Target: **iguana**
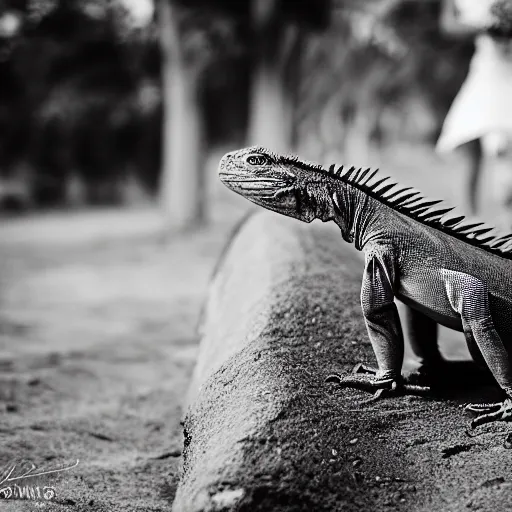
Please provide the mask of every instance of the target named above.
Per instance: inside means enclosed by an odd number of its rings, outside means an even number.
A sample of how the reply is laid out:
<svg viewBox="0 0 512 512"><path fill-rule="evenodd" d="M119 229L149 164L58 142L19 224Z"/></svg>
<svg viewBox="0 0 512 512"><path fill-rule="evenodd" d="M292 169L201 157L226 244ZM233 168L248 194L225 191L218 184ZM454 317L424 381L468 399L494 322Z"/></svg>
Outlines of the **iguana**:
<svg viewBox="0 0 512 512"><path fill-rule="evenodd" d="M403 188L383 177L377 171L332 166L328 168L290 156L278 155L261 147L251 147L225 154L219 163L219 177L226 186L255 203L275 212L307 222L318 219L324 222L333 221L340 227L342 238L364 252L365 264L361 293L362 309L368 333L378 364L378 370L362 366L362 372L344 376L337 374L329 377L342 385L375 392L376 396L428 392L429 386L413 386L402 377L404 338L395 299L405 303L408 312L406 325L414 352L424 361L424 367L434 373L442 371L443 360L437 345L437 324L463 332L473 360L486 364L503 391L503 401L491 404L470 404L465 408L478 415L471 423L472 428L497 420L512 421L512 234L500 237L487 235L494 228L484 227L482 223L469 223L463 216L451 217L446 215L453 209L436 206L442 201L427 200L411 187Z"/></svg>

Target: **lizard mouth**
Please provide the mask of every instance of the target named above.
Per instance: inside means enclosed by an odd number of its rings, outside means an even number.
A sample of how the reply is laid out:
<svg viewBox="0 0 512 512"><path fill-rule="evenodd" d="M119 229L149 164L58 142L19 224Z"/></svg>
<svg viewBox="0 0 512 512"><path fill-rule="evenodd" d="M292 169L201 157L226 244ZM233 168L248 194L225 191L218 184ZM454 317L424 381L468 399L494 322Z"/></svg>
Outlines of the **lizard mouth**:
<svg viewBox="0 0 512 512"><path fill-rule="evenodd" d="M229 188L254 203L265 208L290 217L295 217L306 222L311 222L315 216L310 212L300 211L297 186L297 181L295 176L282 175L282 172L277 176L261 176L247 174L243 175L228 172L221 170L219 176L222 182Z"/></svg>
<svg viewBox="0 0 512 512"><path fill-rule="evenodd" d="M222 175L221 173L220 177L223 183L228 187L248 192L253 191L275 191L289 186L289 183L280 179L274 178L239 178L227 177L230 175Z"/></svg>
<svg viewBox="0 0 512 512"><path fill-rule="evenodd" d="M288 189L291 184L291 180L282 177L260 176L242 176L227 172L220 172L219 176L222 182L228 187L237 192L249 195L265 195L272 196L280 191Z"/></svg>

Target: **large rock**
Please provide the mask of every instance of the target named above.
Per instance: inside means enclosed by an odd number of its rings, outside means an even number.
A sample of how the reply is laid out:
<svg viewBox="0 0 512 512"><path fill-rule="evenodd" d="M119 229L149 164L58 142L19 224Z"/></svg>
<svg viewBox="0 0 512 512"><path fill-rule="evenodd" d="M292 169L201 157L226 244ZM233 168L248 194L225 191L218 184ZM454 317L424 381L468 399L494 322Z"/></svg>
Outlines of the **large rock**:
<svg viewBox="0 0 512 512"><path fill-rule="evenodd" d="M249 218L233 239L215 273L205 311L199 357L188 397L189 404L185 421L184 469L173 507L174 512L227 511L296 511L397 510L419 511L442 510L503 510L512 508L511 451L502 448L498 434L469 438L464 431L466 419L457 405L469 398L453 395L442 400L403 397L384 400L369 406L358 403L369 395L352 390L341 390L323 380L332 371L349 371L358 361L373 361L373 354L366 334L359 304L362 256L342 241L335 226L307 225L266 212Z"/></svg>

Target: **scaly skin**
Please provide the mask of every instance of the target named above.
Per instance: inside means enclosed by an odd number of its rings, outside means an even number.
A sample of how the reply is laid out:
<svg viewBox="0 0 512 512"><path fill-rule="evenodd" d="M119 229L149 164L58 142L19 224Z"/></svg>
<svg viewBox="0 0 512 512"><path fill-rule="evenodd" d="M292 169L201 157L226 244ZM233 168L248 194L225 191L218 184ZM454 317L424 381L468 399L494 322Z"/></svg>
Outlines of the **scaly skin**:
<svg viewBox="0 0 512 512"><path fill-rule="evenodd" d="M395 299L407 305L406 327L414 350L432 373L442 372L445 365L437 345L437 324L463 332L473 358L487 366L503 391L504 401L499 403L470 405L466 408L479 416L471 423L472 428L492 421L512 419L512 364L510 355L512 335L512 237L482 237L489 229L465 223L463 218L448 219L444 216L449 210L434 209L435 202L426 200L410 190L389 185L367 170L323 168L294 157L277 155L261 147L252 147L226 154L219 164L219 176L226 186L255 203L273 211L307 222L317 219L336 222L344 240L355 243L356 248L364 252L365 264L361 293L361 304L369 336L378 364L377 371L360 366L358 372L349 376L334 375L327 378L342 385L375 392L377 396L408 393L425 394L429 388L410 384L401 375L404 351L404 338Z"/></svg>

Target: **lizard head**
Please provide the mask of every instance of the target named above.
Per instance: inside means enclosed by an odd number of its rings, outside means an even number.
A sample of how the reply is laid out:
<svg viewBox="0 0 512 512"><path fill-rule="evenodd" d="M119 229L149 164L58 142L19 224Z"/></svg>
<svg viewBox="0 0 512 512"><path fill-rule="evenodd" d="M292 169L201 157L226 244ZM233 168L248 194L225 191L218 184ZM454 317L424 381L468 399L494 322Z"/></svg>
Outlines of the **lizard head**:
<svg viewBox="0 0 512 512"><path fill-rule="evenodd" d="M261 147L251 147L227 153L221 160L219 166L219 177L226 186L251 201L270 210L310 223L315 218L321 218L328 217L332 218L332 212L324 212L322 208L318 208L326 178L322 168L314 164L306 164L293 157L276 155L272 152ZM313 194L313 190L318 190L318 194ZM331 201L325 203L330 205Z"/></svg>

